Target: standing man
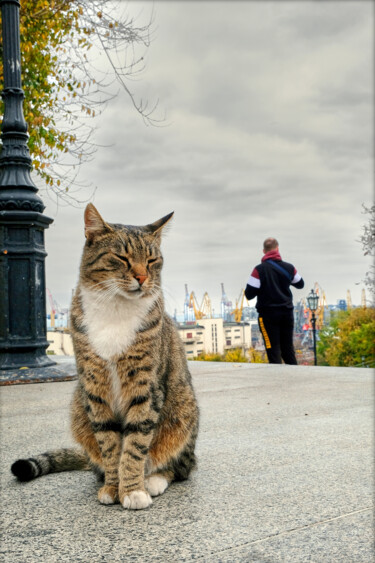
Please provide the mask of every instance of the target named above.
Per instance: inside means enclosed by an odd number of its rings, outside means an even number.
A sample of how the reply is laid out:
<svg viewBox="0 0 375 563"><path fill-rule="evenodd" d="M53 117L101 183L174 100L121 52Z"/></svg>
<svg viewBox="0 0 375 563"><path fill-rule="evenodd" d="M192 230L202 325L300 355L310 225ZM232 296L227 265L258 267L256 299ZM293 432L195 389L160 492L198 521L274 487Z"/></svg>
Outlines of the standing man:
<svg viewBox="0 0 375 563"><path fill-rule="evenodd" d="M250 300L257 296L257 302L256 306L259 316L258 321L265 345L269 363L281 364L283 359L286 364L297 365L293 342L293 334L294 322L292 294L289 287L290 285L301 290L304 286L304 282L293 265L282 260L279 251L279 245L276 239L268 238L264 241L262 262L253 269L246 286L245 293L246 298Z"/></svg>

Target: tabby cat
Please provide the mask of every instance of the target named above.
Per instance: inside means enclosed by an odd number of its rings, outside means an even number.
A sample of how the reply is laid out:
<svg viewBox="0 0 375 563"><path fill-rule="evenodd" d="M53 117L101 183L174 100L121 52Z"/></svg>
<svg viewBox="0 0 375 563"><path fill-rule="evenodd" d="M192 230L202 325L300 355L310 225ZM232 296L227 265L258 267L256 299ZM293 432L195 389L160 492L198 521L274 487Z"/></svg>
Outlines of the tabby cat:
<svg viewBox="0 0 375 563"><path fill-rule="evenodd" d="M164 311L160 277L163 261L160 246L162 230L172 217L172 213L149 225L140 227L106 223L93 205L89 204L85 211L85 229L86 241L81 262L79 282L72 302L71 327L78 374L78 383L72 403L71 420L73 436L82 448L55 450L30 458L16 461L11 468L19 480L26 481L47 473L76 469L93 469L105 479L98 493L99 501L103 504L121 503L126 509L144 509L152 503L151 497L162 494L173 480L186 480L197 462L194 451L198 428L198 408L182 343L171 319Z"/></svg>

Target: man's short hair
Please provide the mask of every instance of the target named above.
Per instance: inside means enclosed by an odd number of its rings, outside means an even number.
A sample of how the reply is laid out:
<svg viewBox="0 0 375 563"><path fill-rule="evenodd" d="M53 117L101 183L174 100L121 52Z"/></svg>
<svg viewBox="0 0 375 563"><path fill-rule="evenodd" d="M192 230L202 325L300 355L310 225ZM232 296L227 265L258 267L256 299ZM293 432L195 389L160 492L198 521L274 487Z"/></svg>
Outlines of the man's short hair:
<svg viewBox="0 0 375 563"><path fill-rule="evenodd" d="M279 244L277 240L275 238L271 238L271 237L265 240L263 244L263 248L265 252L268 252L277 248L278 248Z"/></svg>

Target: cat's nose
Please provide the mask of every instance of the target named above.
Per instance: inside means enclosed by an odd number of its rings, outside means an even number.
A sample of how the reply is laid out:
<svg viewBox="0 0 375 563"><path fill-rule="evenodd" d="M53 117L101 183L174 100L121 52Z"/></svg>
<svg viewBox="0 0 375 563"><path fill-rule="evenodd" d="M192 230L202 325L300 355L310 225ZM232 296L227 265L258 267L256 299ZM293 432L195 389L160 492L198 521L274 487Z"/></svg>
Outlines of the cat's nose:
<svg viewBox="0 0 375 563"><path fill-rule="evenodd" d="M138 281L141 286L147 278L149 276L145 275L142 275L138 274L134 276L137 281Z"/></svg>

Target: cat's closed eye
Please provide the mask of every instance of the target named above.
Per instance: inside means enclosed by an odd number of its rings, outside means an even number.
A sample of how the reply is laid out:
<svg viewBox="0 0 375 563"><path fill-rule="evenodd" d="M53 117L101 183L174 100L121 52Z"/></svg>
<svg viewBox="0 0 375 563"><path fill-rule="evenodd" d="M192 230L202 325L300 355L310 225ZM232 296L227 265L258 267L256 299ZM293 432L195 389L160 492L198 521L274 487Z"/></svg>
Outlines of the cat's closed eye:
<svg viewBox="0 0 375 563"><path fill-rule="evenodd" d="M122 255L116 254L114 255L123 262L129 267L130 267L130 263L127 257L126 257Z"/></svg>

